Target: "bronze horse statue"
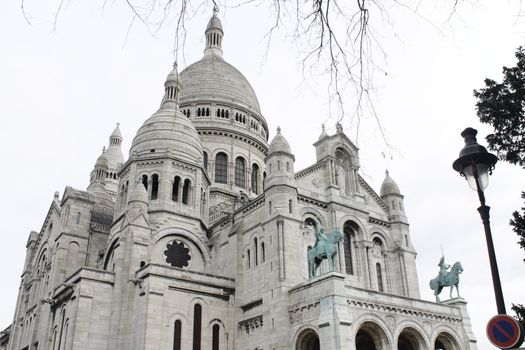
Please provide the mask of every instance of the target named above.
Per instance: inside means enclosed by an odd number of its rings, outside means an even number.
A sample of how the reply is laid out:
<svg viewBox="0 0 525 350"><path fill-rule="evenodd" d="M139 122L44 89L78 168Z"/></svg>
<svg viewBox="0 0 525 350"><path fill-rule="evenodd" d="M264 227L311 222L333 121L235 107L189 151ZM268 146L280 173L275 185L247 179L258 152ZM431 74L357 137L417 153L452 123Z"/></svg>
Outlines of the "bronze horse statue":
<svg viewBox="0 0 525 350"><path fill-rule="evenodd" d="M459 285L459 276L463 271L463 267L459 261L454 263L449 272L444 273L440 273L437 277L431 280L429 284L431 289L433 290L436 298L436 302L441 302L439 295L444 287L450 286L450 298L452 298L452 292L454 287L456 287L457 297L460 297L459 292L458 283Z"/></svg>
<svg viewBox="0 0 525 350"><path fill-rule="evenodd" d="M337 253L338 243L343 239L343 235L337 227L330 235L324 235L324 229L322 228L315 233L317 239L314 247L309 250L307 254L308 260L308 264L309 278L315 277L317 269L318 269L323 259L329 259L330 263L330 269L331 271L335 270L335 258Z"/></svg>

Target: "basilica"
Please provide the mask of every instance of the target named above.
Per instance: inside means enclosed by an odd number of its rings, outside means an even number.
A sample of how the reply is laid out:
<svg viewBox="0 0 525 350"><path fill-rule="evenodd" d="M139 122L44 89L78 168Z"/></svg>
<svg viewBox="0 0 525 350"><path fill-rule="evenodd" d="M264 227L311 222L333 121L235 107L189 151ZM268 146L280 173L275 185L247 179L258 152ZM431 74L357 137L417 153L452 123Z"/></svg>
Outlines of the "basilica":
<svg viewBox="0 0 525 350"><path fill-rule="evenodd" d="M57 191L40 230L30 232L13 323L0 334L0 349L16 350L109 350L220 350L272 350L276 349L319 350L441 349L452 350L477 349L465 301L461 297L438 303L421 300L416 267L416 251L413 245L401 191L388 172L378 194L360 175L359 150L338 125L332 136L324 130L313 143L317 161L304 169L295 169L295 156L286 138L287 130L269 130L254 90L242 73L224 60L222 46L225 31L215 12L205 30L204 57L179 72L176 63L166 79L160 107L137 131L126 159L121 148L123 138L118 125L110 135L108 147L96 160L86 190L66 187L61 197Z"/></svg>

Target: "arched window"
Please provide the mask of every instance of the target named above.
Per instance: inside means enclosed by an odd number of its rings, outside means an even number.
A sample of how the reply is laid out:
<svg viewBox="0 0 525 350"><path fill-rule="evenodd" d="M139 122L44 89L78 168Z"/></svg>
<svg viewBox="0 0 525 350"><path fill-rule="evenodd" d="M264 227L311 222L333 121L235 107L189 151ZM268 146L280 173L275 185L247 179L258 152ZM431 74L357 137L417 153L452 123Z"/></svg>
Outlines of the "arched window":
<svg viewBox="0 0 525 350"><path fill-rule="evenodd" d="M206 108L206 116L210 116L210 109L208 108Z"/></svg>
<svg viewBox="0 0 525 350"><path fill-rule="evenodd" d="M142 183L146 190L148 189L148 177L147 175L143 175L142 178Z"/></svg>
<svg viewBox="0 0 525 350"><path fill-rule="evenodd" d="M249 270L251 267L251 256L250 249L248 249L247 252L247 266Z"/></svg>
<svg viewBox="0 0 525 350"><path fill-rule="evenodd" d="M293 209L293 204L291 203L293 203L291 199L290 198L288 205L289 203L289 213L292 213Z"/></svg>
<svg viewBox="0 0 525 350"><path fill-rule="evenodd" d="M189 202L189 197L190 187L191 183L189 179L186 179L184 182L183 190L182 195L182 203L184 204L188 204Z"/></svg>
<svg viewBox="0 0 525 350"><path fill-rule="evenodd" d="M280 160L277 160L277 170L280 171Z"/></svg>
<svg viewBox="0 0 525 350"><path fill-rule="evenodd" d="M194 314L193 335L193 350L201 350L201 326L202 312L202 308L200 304L195 304L194 309Z"/></svg>
<svg viewBox="0 0 525 350"><path fill-rule="evenodd" d="M156 200L158 197L159 182L157 173L156 175L155 173L153 176L152 174L152 181L151 198L152 200Z"/></svg>
<svg viewBox="0 0 525 350"><path fill-rule="evenodd" d="M235 163L235 185L239 187L245 188L245 160L241 157L237 157Z"/></svg>
<svg viewBox="0 0 525 350"><path fill-rule="evenodd" d="M174 337L173 350L181 350L181 336L182 324L180 320L176 320L174 326Z"/></svg>
<svg viewBox="0 0 525 350"><path fill-rule="evenodd" d="M265 247L264 242L261 242L261 259L263 264L265 261Z"/></svg>
<svg viewBox="0 0 525 350"><path fill-rule="evenodd" d="M376 263L376 271L377 277L378 289L381 293L382 292L384 291L383 284L381 267L380 263Z"/></svg>
<svg viewBox="0 0 525 350"><path fill-rule="evenodd" d="M270 200L269 205L269 215L273 214L272 213L272 204Z"/></svg>
<svg viewBox="0 0 525 350"><path fill-rule="evenodd" d="M215 164L215 182L217 183L221 183L226 184L227 182L227 164L228 160L227 155L221 152L216 155Z"/></svg>
<svg viewBox="0 0 525 350"><path fill-rule="evenodd" d="M79 212L77 212L76 219L76 223L77 225L80 224L81 213Z"/></svg>
<svg viewBox="0 0 525 350"><path fill-rule="evenodd" d="M259 169L258 165L254 163L252 166L251 181L251 189L254 194L258 194L258 190L259 174Z"/></svg>
<svg viewBox="0 0 525 350"><path fill-rule="evenodd" d="M172 201L177 202L179 201L179 190L181 178L178 176L177 175L174 179L172 190Z"/></svg>
<svg viewBox="0 0 525 350"><path fill-rule="evenodd" d="M258 264L258 239L256 238L254 238L254 244L255 265L256 267Z"/></svg>
<svg viewBox="0 0 525 350"><path fill-rule="evenodd" d="M343 245L344 247L345 269L347 274L353 274L352 253L352 246L354 239L355 235L354 230L350 222L346 222L343 227L344 239Z"/></svg>
<svg viewBox="0 0 525 350"><path fill-rule="evenodd" d="M205 152L203 152L203 161L204 167L207 171L208 169L208 154Z"/></svg>
<svg viewBox="0 0 525 350"><path fill-rule="evenodd" d="M219 350L220 333L220 326L217 324L215 324L212 328L212 350Z"/></svg>

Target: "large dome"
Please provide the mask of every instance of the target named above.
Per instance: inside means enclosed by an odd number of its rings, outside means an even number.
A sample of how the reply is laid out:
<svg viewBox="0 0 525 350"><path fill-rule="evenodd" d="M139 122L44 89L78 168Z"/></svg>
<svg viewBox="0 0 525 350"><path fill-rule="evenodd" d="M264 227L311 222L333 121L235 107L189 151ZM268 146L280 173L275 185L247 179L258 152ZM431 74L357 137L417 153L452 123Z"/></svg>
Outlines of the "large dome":
<svg viewBox="0 0 525 350"><path fill-rule="evenodd" d="M261 115L260 107L255 93L248 81L244 75L218 55L211 54L205 56L200 60L189 66L180 73L180 80L183 87L180 93L180 105L186 105L193 102L201 102L204 100L214 100L232 103L236 104L253 111L258 115Z"/></svg>

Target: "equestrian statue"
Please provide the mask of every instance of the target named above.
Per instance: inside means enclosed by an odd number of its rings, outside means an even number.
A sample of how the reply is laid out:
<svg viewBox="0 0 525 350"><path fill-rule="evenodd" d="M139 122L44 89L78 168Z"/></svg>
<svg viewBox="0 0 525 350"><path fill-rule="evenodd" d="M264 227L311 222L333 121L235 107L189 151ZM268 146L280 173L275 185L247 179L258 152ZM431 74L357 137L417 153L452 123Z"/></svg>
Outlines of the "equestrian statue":
<svg viewBox="0 0 525 350"><path fill-rule="evenodd" d="M431 280L429 284L431 289L433 290L436 298L436 302L440 303L441 301L439 295L444 287L450 287L450 298L452 298L452 292L454 287L456 287L457 297L460 297L459 292L459 276L463 271L463 267L459 261L453 264L451 268L445 262L444 256L442 256L438 265L440 268L440 270L437 277ZM450 271L447 270L450 268Z"/></svg>
<svg viewBox="0 0 525 350"><path fill-rule="evenodd" d="M338 243L343 239L343 235L338 228L334 229L331 234L324 234L324 228L321 227L318 231L316 228L316 244L307 252L308 264L309 278L315 277L317 271L323 259L329 259L330 263L330 271L335 270L336 255L338 250Z"/></svg>

